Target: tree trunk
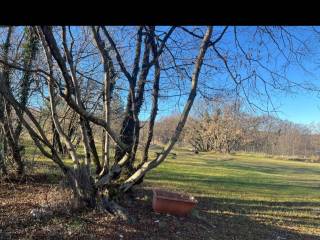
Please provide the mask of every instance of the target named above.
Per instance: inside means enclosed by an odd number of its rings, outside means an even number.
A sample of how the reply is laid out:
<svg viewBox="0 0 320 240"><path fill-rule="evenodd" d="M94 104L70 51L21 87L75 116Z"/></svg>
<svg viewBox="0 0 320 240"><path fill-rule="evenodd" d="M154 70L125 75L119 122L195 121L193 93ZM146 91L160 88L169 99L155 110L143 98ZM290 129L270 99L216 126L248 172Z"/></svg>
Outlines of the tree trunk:
<svg viewBox="0 0 320 240"><path fill-rule="evenodd" d="M195 98L196 97L198 80L200 72L206 51L209 46L210 39L212 34L212 27L208 27L208 28L202 42L199 53L196 60L192 77L191 88L187 101L185 105L179 121L176 127L175 132L171 138L169 142L163 151L158 155L156 159L145 162L138 170L121 185L121 191L127 191L142 178L143 178L146 173L152 169L156 167L165 160L167 156L170 152L177 141L182 131L187 119Z"/></svg>
<svg viewBox="0 0 320 240"><path fill-rule="evenodd" d="M7 175L7 171L5 163L5 147L4 149L5 138L2 130L0 127L0 174L1 172L0 176L3 175L3 176Z"/></svg>
<svg viewBox="0 0 320 240"><path fill-rule="evenodd" d="M7 174L6 166L5 163L4 159L3 150L1 150L0 153L0 176L6 176Z"/></svg>
<svg viewBox="0 0 320 240"><path fill-rule="evenodd" d="M4 128L5 136L7 140L7 143L9 147L13 159L16 165L16 170L17 175L22 176L24 173L24 164L22 160L19 146L16 142L15 139L13 139L9 129L8 123L6 118L4 125Z"/></svg>
<svg viewBox="0 0 320 240"><path fill-rule="evenodd" d="M110 119L111 111L111 92L112 94L111 85L111 70L110 61L105 62L105 66L104 93L104 105L105 119L109 126L111 125L111 117ZM109 134L105 131L104 144L103 146L102 146L104 150L103 155L104 160L103 167L104 172L106 173L109 171L110 157L110 138Z"/></svg>
<svg viewBox="0 0 320 240"><path fill-rule="evenodd" d="M58 151L57 152L63 155L65 154L64 148L61 142L60 137L54 125L53 120L52 122L52 129L53 135L52 140L54 148Z"/></svg>
<svg viewBox="0 0 320 240"><path fill-rule="evenodd" d="M95 163L96 169L96 174L98 174L102 171L102 167L99 158L95 143L92 131L92 129L89 122L85 118L84 123L84 125L87 132L88 142L90 150L92 154L94 163Z"/></svg>
<svg viewBox="0 0 320 240"><path fill-rule="evenodd" d="M135 124L133 118L133 114L131 108L131 99L132 98L128 97L127 107L126 108L125 117L122 123L122 126L120 132L120 141L127 145L128 146L132 146L133 142L133 136ZM117 162L121 160L125 154L125 152L120 146L116 145L114 161Z"/></svg>
<svg viewBox="0 0 320 240"><path fill-rule="evenodd" d="M148 155L150 144L153 138L154 125L158 110L158 106L159 86L161 69L160 68L159 62L160 61L156 60L155 65L155 74L153 86L152 99L152 106L148 128L148 134L146 143L144 148L142 160L142 164L146 162L148 159ZM154 57L156 57L157 51L157 46L153 40L151 44L152 46L152 52Z"/></svg>
<svg viewBox="0 0 320 240"><path fill-rule="evenodd" d="M75 208L79 209L84 208L94 208L96 207L97 199L97 191L94 185L94 182L87 168L84 164L80 165L74 169L68 169L65 173L66 179L73 193L73 201Z"/></svg>
<svg viewBox="0 0 320 240"><path fill-rule="evenodd" d="M25 166L22 160L19 146L17 144L13 144L11 147L12 155L13 153L13 158L15 162L17 165L16 172L18 176L23 176L24 174Z"/></svg>

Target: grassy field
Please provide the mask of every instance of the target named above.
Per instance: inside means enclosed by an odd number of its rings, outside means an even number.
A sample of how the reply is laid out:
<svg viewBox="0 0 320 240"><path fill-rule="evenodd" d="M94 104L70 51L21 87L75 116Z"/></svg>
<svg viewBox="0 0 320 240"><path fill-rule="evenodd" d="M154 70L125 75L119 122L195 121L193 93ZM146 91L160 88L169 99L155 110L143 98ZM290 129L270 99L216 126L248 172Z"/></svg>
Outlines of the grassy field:
<svg viewBox="0 0 320 240"><path fill-rule="evenodd" d="M245 154L225 155L210 153L193 154L186 150L179 150L175 159L171 157L162 165L151 173L146 180L150 185L185 191L193 194L200 199L199 207L212 224L217 226L216 232L222 235L228 233L241 239L264 239L275 230L285 230L284 236L275 236L275 239L290 239L297 238L306 239L309 235L320 236L320 163L309 163L265 157L257 154Z"/></svg>
<svg viewBox="0 0 320 240"><path fill-rule="evenodd" d="M254 154L244 154L240 153L229 155L210 153L195 154L186 149L176 149L162 165L152 171L145 180L142 187L148 196L138 203L144 213L136 213L141 217L137 225L120 224L111 220L104 220L109 229L113 227L119 231L119 225L127 229L123 239L259 239L273 239L277 240L292 239L320 239L320 163L310 163L283 159ZM200 201L190 217L186 219L169 218L151 213L151 191L153 187L165 188L193 194ZM35 163L43 164L44 168L37 168L37 173L47 174L53 185L56 184L55 179L60 174L58 169L46 167L52 162L39 158L34 158ZM55 218L52 220L48 220L42 228L66 223L66 218ZM160 232L158 224L159 220L169 225L175 225L165 233ZM48 183L44 185L35 185L37 194L47 191ZM20 201L28 205L27 201L36 202L31 199L35 195L27 192L23 196L29 200ZM0 197L7 200L9 206L14 205L4 192ZM79 232L87 226L88 222L80 222ZM68 220L71 227L76 222L78 227L79 223L78 219ZM17 211L17 216L23 215L21 211L31 211L27 208ZM90 217L95 221L104 217L94 215ZM148 230L141 230L141 225L146 225ZM34 225L29 222L27 226L33 229ZM19 195L15 195L11 197L19 200ZM8 209L4 202L2 210ZM114 236L109 239L120 239ZM106 229L103 224L100 229ZM9 222L5 218L1 221ZM24 230L19 230L22 234ZM40 195L36 198L41 199Z"/></svg>

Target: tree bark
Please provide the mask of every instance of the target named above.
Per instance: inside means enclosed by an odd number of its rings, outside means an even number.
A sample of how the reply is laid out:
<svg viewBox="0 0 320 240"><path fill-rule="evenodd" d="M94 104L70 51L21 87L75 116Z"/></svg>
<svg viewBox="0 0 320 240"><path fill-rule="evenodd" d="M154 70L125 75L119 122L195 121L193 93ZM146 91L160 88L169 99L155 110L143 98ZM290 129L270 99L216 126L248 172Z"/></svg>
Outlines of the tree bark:
<svg viewBox="0 0 320 240"><path fill-rule="evenodd" d="M12 156L13 159L17 166L16 171L17 175L22 176L24 173L24 164L21 157L19 145L18 138L15 137L14 129L12 125L11 112L11 106L9 102L4 98L3 99L3 103L4 107L3 110L3 114L0 120L1 120L4 128L5 134ZM4 47L4 61L8 62L9 54L9 48L10 50L12 31L13 31L12 27L9 27L7 36L6 41ZM8 89L10 89L10 70L9 66L5 65L3 67L3 82L4 86Z"/></svg>
<svg viewBox="0 0 320 240"><path fill-rule="evenodd" d="M144 90L146 82L150 67L149 57L151 48L151 40L152 42L154 28L152 26L145 39L145 47L143 55L141 71L139 77L137 90L137 94L129 94L128 98L126 116L123 122L120 136L121 136L122 141L126 142L127 145L131 146L131 159L126 163L126 167L130 175L134 169L133 164L138 146L139 142L140 122L138 116L140 112L141 107L143 103L144 95ZM120 147L116 147L115 157L115 161L122 159L125 153ZM133 80L131 92L135 92L136 84L136 79ZM138 40L140 40L141 45L141 41L138 34Z"/></svg>
<svg viewBox="0 0 320 240"><path fill-rule="evenodd" d="M153 86L152 99L152 106L149 123L148 128L148 134L146 143L143 152L142 160L142 164L146 162L148 159L148 155L149 149L153 136L154 125L157 114L158 108L159 85L160 79L160 75L161 71L158 59L157 59L155 63L155 74ZM157 46L153 40L152 43L152 48L153 56L156 57L157 51Z"/></svg>
<svg viewBox="0 0 320 240"><path fill-rule="evenodd" d="M61 142L60 137L56 129L53 121L52 120L51 127L53 133L52 140L52 141L54 148L57 149L58 152L63 155L65 154L64 149Z"/></svg>
<svg viewBox="0 0 320 240"><path fill-rule="evenodd" d="M169 142L163 151L156 159L149 161L145 162L137 171L122 184L121 188L124 192L128 190L149 171L157 166L166 159L167 156L177 141L180 135L185 124L191 108L195 99L197 90L198 80L205 54L209 46L210 40L212 33L212 27L208 27L208 28L203 38L201 45L200 50L195 63L194 70L191 81L191 89L186 104L182 113L174 134L171 138Z"/></svg>
<svg viewBox="0 0 320 240"><path fill-rule="evenodd" d="M4 176L7 175L7 171L5 161L5 135L4 137L2 126L0 126L0 170L1 174L0 176ZM0 100L1 102L1 98ZM0 105L1 107L1 103Z"/></svg>
<svg viewBox="0 0 320 240"><path fill-rule="evenodd" d="M95 142L91 126L89 121L85 119L85 123L84 123L86 131L87 131L88 140L89 148L92 154L94 163L96 167L96 174L98 174L102 171L102 167L100 162L98 153L97 151Z"/></svg>

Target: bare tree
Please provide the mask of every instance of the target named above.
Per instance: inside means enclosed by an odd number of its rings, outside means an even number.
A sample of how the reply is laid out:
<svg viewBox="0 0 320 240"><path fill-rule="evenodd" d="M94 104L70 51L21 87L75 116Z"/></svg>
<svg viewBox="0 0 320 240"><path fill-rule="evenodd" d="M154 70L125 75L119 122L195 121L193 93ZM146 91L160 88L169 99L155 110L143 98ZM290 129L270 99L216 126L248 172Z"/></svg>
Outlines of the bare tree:
<svg viewBox="0 0 320 240"><path fill-rule="evenodd" d="M134 168L135 156L138 148L140 127L139 114L144 100L150 69L155 68L155 73L153 86L154 98L151 113L151 118L153 122L157 114L157 98L160 82L160 66L159 61L175 28L171 26L162 38L156 34L155 27L138 27L136 34L136 39L132 69L131 73L115 40L112 32L104 26L91 28L94 44L92 48L96 50L92 56L99 56L102 63L104 79L100 86L104 87L101 92L104 97L105 116L102 118L91 113L84 103L83 86L89 81L84 81L86 75L83 68L75 56L81 49L72 30L65 27L60 28L43 26L34 28L43 48L42 56L46 61L46 68L28 69L7 59L1 61L6 67L24 72L32 72L37 74L46 84L49 96L45 98L50 102L50 110L55 129L66 146L74 165L74 169L69 168L63 161L53 144L46 135L39 123L28 108L24 107L17 101L9 86L0 90L1 95L14 109L20 121L24 125L37 146L44 155L52 159L61 169L69 181L78 202L82 205L93 207L100 203L108 210L123 215L123 210L114 200L119 194L127 191L149 171L163 162L175 144L185 124L196 95L201 68L212 36L212 27L208 27L199 44L190 85L190 89L185 106L173 135L164 150L154 159L145 158L140 166ZM118 72L120 81L126 82L128 86L127 105L121 131L119 136L110 126L110 100L116 73ZM78 115L81 131L83 147L85 154L82 158L61 124L60 118L57 107L59 97ZM91 155L94 143L90 139L90 123L103 127L108 135L116 143L116 154L114 163L109 167L108 145L106 142L103 170L99 169L100 160ZM97 168L97 176L90 172L91 160L92 158ZM152 138L153 123L150 123L148 140ZM5 80L3 73L0 80L2 85ZM146 147L144 156L148 156L148 147ZM120 174L124 178L119 178Z"/></svg>
<svg viewBox="0 0 320 240"><path fill-rule="evenodd" d="M14 59L4 58L0 59L5 68L15 72L32 73L38 77L38 84L43 86L36 91L48 105L56 138L51 138L30 110L19 101L10 87L6 83L6 70L2 70L0 82L4 87L0 89L0 94L9 107L13 108L17 116L43 155L53 160L60 168L69 181L75 197L81 206L95 207L100 204L109 211L123 215L124 210L116 203L116 199L142 180L145 175L164 161L181 136L197 94L210 98L222 92L230 95L234 93L251 103L251 93L261 97L261 93L269 99L270 88L275 89L288 90L293 82L288 81L277 68L269 68L261 54L255 37L260 36L262 44L267 44L266 38L281 36L285 29L260 28L250 29L247 33L238 28L220 27L213 33L213 27L163 27L145 26L121 28L117 27L64 27L38 26L33 28L41 47L39 64L31 68L27 68ZM161 152L154 158L149 158L150 146L154 135L158 109L173 102L182 110L171 132L167 134L168 141ZM227 151L237 148L245 133L239 127L239 119L234 118L233 114L238 114L237 109L225 114L214 131L222 131L214 136L228 136L212 143L220 142ZM85 150L83 157L66 126L67 110L73 115L78 127L77 131L81 137L81 150ZM112 119L112 104L115 100L115 90L120 91L119 96L126 104L123 116L116 120ZM67 166L57 148L57 135L65 146L73 162L73 168ZM94 129L104 129L103 159L98 156ZM243 40L241 36L251 38L256 41L254 50L243 44ZM144 124L147 128L146 142L141 142L141 130ZM142 146L142 159L137 158L138 145ZM115 154L112 159L110 152L112 142L115 146ZM229 84L225 84L221 79L228 79ZM114 127L116 123L120 126L120 131ZM91 165L95 165L95 172L91 171ZM234 134L235 129L240 129L239 134ZM290 52L295 52L294 48L289 48ZM270 54L264 51L263 56ZM279 48L280 54L284 48ZM142 119L146 112L148 116ZM60 108L61 104L67 108Z"/></svg>

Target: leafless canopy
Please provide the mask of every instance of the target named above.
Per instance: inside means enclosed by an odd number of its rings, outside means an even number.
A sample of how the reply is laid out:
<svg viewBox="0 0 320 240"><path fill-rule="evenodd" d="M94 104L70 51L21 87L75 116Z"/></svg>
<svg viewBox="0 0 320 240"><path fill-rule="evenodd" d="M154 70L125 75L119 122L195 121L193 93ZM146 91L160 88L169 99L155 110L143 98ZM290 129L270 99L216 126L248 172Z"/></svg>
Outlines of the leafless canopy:
<svg viewBox="0 0 320 240"><path fill-rule="evenodd" d="M99 201L108 210L122 214L124 210L113 201L115 193L126 192L142 180L146 173L163 162L178 140L185 125L197 93L209 99L219 95L243 97L253 106L259 107L256 101L251 101L252 96L265 97L270 100L270 90L287 90L301 83L289 81L285 74L287 68L292 62L301 63L301 56L307 54L300 49L307 49L305 40L292 35L290 29L284 28L257 27L253 28L221 27L183 27L179 26L165 27L146 26L132 27L110 27L102 26L80 27L64 26L60 27L44 26L37 26L30 29L37 41L37 56L32 56L21 61L21 41L26 38L20 28L15 29L11 38L12 28L2 30L2 39L11 39L12 45L1 52L0 104L6 104L6 109L13 108L19 121L19 130L23 125L43 155L51 159L59 166L68 179L76 197L83 204L94 208ZM165 148L155 157L151 157L149 152L157 116L165 114L176 105L182 112ZM18 74L24 74L31 104L26 108L26 99L19 99L14 87L20 84L16 81ZM74 168L69 167L64 161L62 145L73 161ZM47 131L46 124L39 116L45 114L51 122L52 135ZM148 130L145 143L140 142L140 129L146 125ZM102 157L98 154L97 143L100 142L98 136L103 138ZM275 64L277 57L270 56L270 52L278 52L282 64ZM140 148L143 159L138 159L136 155ZM84 149L84 157L79 152L79 148ZM115 110L117 106L123 106L119 112ZM41 114L35 114L35 108L39 109ZM114 158L110 149L114 145ZM96 167L92 173L91 165ZM81 136L77 141L75 135Z"/></svg>

